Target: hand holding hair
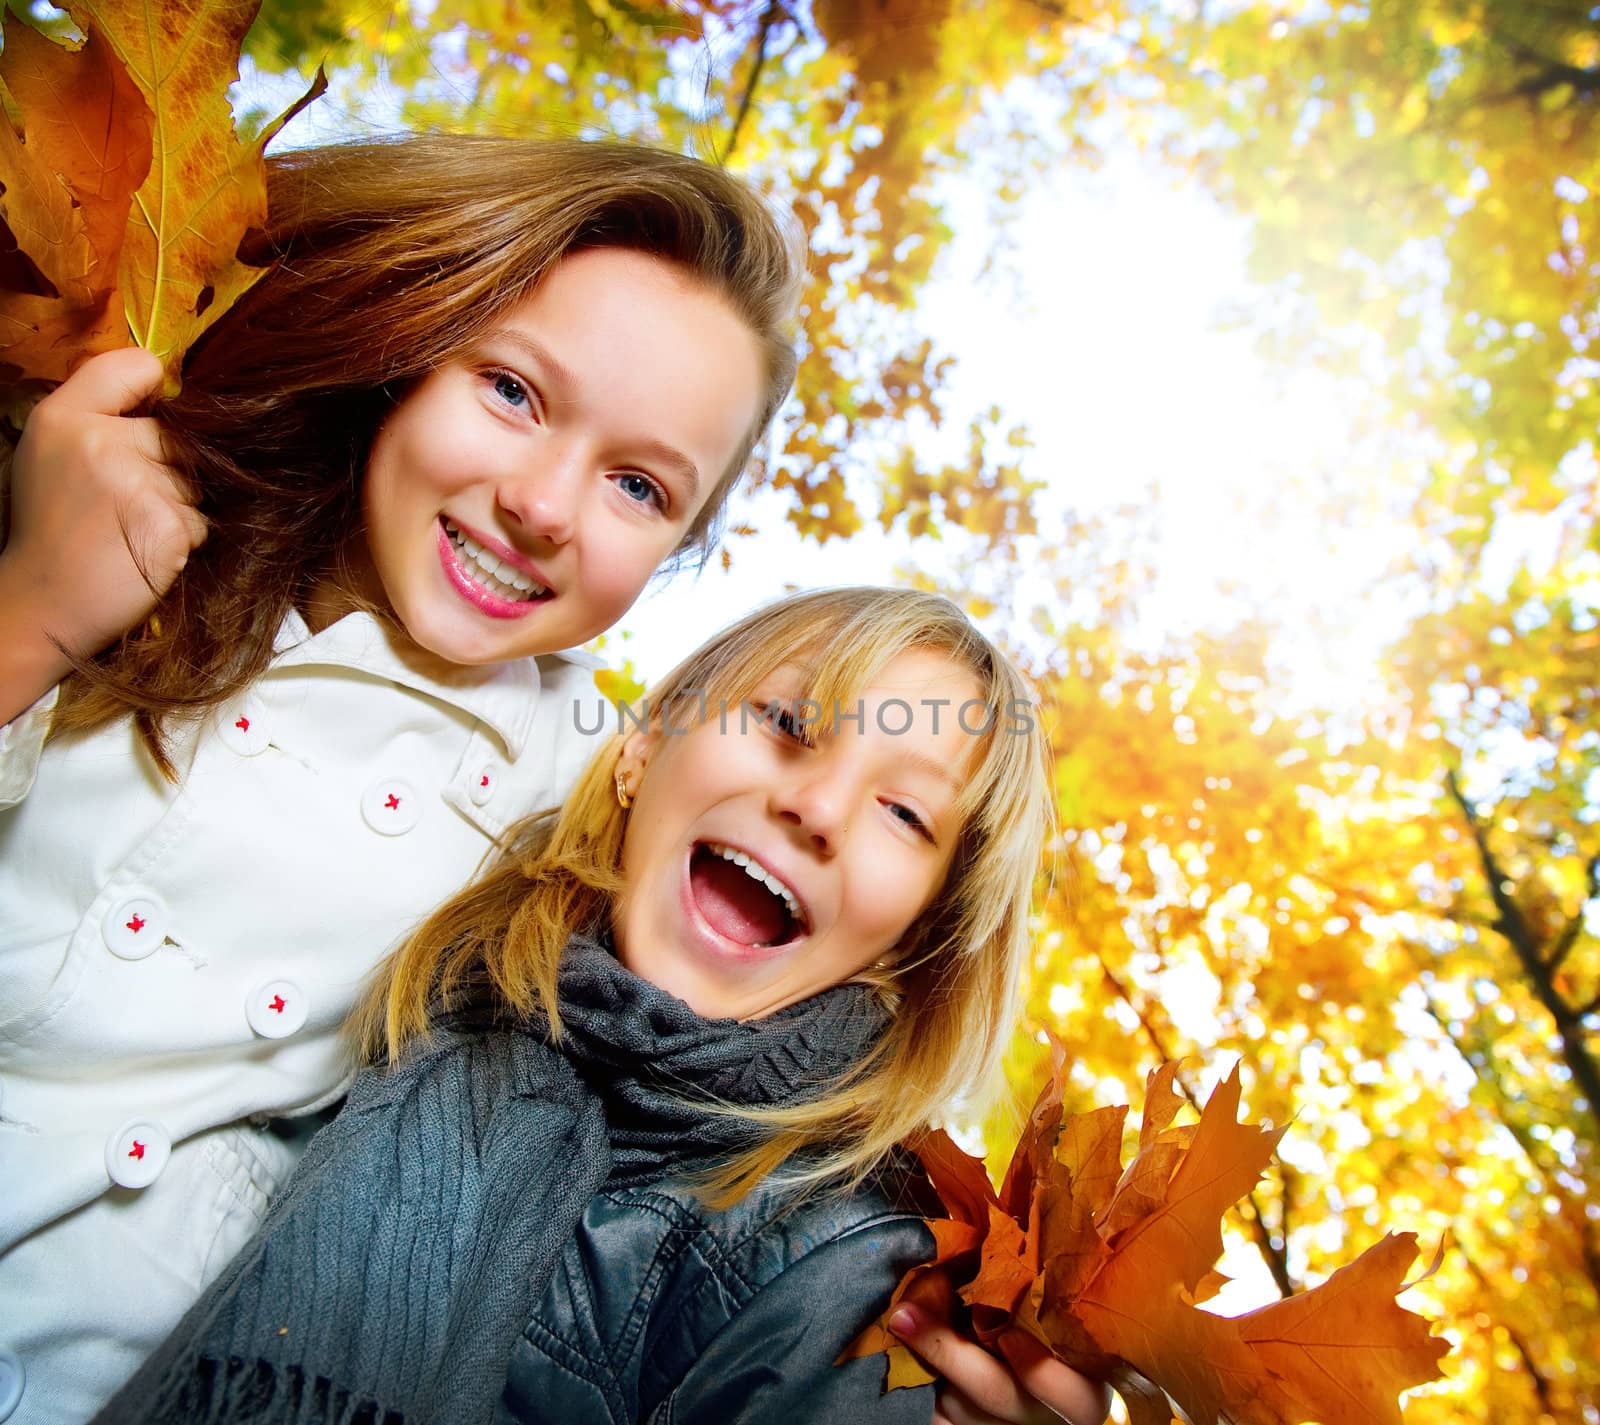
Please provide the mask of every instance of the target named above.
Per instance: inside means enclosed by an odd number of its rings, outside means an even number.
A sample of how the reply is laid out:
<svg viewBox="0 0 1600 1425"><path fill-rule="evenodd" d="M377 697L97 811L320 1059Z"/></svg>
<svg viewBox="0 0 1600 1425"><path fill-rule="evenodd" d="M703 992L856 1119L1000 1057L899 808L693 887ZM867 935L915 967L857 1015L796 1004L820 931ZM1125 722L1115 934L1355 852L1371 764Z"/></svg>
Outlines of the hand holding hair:
<svg viewBox="0 0 1600 1425"><path fill-rule="evenodd" d="M31 412L13 460L9 539L0 559L0 714L9 720L55 684L71 667L61 649L86 658L139 625L171 586L208 530L181 478L165 462L159 426L152 418L128 415L160 390L161 362L141 348L126 348L92 357Z"/></svg>

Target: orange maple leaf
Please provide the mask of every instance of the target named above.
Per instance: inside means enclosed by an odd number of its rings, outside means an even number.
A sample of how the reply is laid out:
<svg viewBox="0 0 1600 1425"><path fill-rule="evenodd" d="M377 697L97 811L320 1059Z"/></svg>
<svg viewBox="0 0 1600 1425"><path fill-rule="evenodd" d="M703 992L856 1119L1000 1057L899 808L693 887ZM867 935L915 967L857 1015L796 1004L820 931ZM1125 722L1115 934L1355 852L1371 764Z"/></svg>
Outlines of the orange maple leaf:
<svg viewBox="0 0 1600 1425"><path fill-rule="evenodd" d="M199 337L265 270L240 257L240 244L266 221L264 146L290 117L327 87L320 73L310 91L247 145L236 140L227 98L244 38L260 0L64 0L68 13L85 35L81 44L60 44L14 20L5 29L0 74L23 126L0 114L0 337L8 382L59 382L87 355L136 341L163 358L168 395L176 390L183 355Z"/></svg>
<svg viewBox="0 0 1600 1425"><path fill-rule="evenodd" d="M1124 1398L1132 1425L1169 1425L1173 1401L1195 1425L1293 1425L1314 1420L1327 1425L1399 1425L1398 1393L1436 1377L1448 1344L1430 1334L1429 1323L1396 1304L1417 1245L1413 1234L1392 1234L1315 1288L1234 1319L1197 1308L1223 1282L1213 1265L1222 1253L1221 1220L1226 1209L1252 1189L1284 1132L1241 1122L1238 1067L1217 1086L1194 1125L1177 1125L1176 1065L1164 1065L1149 1076L1138 1150L1124 1169L1120 1160L1124 1107L1062 1117L1063 1057L1058 1048L1050 1081L1034 1108L997 1196L982 1166L937 1132L912 1144L952 1217L928 1221L937 1243L934 1259L908 1273L884 1314L845 1353L850 1357L888 1349L894 1359L888 1389L928 1379L885 1327L890 1313L906 1296L940 1307L952 1292L969 1305L974 1335L989 1345L1007 1330L1026 1330L1076 1369L1111 1381Z"/></svg>
<svg viewBox="0 0 1600 1425"><path fill-rule="evenodd" d="M26 120L21 134L0 114L0 218L14 245L10 271L0 278L0 341L9 367L36 380L59 381L85 355L127 343L117 267L132 196L146 177L151 159L151 113L104 40L91 32L77 51L52 41L16 21L5 26L0 79Z"/></svg>

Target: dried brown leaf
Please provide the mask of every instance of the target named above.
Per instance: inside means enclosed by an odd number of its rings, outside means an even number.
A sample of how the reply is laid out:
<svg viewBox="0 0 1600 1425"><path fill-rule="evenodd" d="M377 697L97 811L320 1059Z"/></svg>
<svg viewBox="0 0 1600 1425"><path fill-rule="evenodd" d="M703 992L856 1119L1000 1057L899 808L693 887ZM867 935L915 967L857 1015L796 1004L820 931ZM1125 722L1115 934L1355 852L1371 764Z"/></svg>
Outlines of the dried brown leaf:
<svg viewBox="0 0 1600 1425"><path fill-rule="evenodd" d="M939 1133L919 1142L918 1151L953 1217L931 1221L937 1260L906 1275L893 1300L956 1291L971 1309L973 1334L987 1345L1013 1328L1034 1336L1071 1366L1112 1381L1124 1397L1132 1425L1171 1425L1173 1401L1195 1425L1399 1424L1398 1394L1435 1376L1447 1348L1423 1320L1396 1304L1416 1244L1407 1233L1387 1238L1318 1288L1235 1319L1198 1309L1225 1280L1212 1266L1222 1252L1222 1214L1252 1189L1284 1132L1239 1121L1240 1088L1238 1066L1213 1092L1195 1125L1176 1125L1175 1065L1164 1066L1148 1080L1149 1100L1135 1157L1119 1175L1124 1108L1062 1117L1063 1064L1057 1055L1051 1080L1029 1120L997 1199L981 1166ZM899 1349L886 1328L888 1311L846 1354ZM891 1370L892 1389L905 1365Z"/></svg>

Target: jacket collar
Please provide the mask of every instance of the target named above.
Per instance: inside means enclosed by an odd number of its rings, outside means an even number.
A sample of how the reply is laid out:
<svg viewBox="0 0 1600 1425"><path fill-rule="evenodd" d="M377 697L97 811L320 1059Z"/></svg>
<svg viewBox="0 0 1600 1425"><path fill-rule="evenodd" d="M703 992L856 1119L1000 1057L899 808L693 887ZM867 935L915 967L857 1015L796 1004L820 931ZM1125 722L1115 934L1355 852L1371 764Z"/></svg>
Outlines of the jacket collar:
<svg viewBox="0 0 1600 1425"><path fill-rule="evenodd" d="M485 666L456 665L416 646L392 625L363 611L353 612L313 635L299 612L293 609L278 630L273 667L326 666L353 668L389 680L461 710L490 727L500 739L512 761L522 754L536 715L541 682L538 659L530 657ZM587 657L574 649L572 654L555 655L579 662Z"/></svg>

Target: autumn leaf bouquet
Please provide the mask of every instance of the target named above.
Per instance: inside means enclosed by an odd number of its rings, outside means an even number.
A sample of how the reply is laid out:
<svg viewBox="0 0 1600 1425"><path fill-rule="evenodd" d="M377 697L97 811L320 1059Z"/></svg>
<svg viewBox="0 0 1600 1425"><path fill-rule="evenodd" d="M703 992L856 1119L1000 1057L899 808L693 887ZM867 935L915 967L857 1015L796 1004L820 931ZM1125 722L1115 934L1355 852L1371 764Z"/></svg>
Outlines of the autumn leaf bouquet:
<svg viewBox="0 0 1600 1425"><path fill-rule="evenodd" d="M942 1131L929 1132L913 1145L949 1216L928 1220L936 1245L934 1259L906 1274L885 1312L845 1351L846 1358L882 1351L889 1355L888 1389L932 1379L886 1327L899 1301L945 1282L968 1308L974 1335L988 1346L1010 1329L1026 1331L1074 1369L1111 1382L1124 1399L1131 1425L1170 1425L1174 1403L1193 1425L1400 1424L1399 1392L1437 1377L1448 1343L1431 1335L1429 1323L1395 1302L1418 1251L1414 1233L1391 1234L1315 1288L1234 1318L1199 1309L1226 1280L1213 1269L1222 1253L1221 1216L1253 1187L1285 1131L1239 1122L1238 1066L1211 1095L1196 1123L1179 1125L1175 1063L1150 1074L1137 1150L1125 1167L1121 1160L1126 1105L1064 1116L1062 1054L1057 1050L1053 1075L1032 1112L997 1195L980 1160L963 1153Z"/></svg>

